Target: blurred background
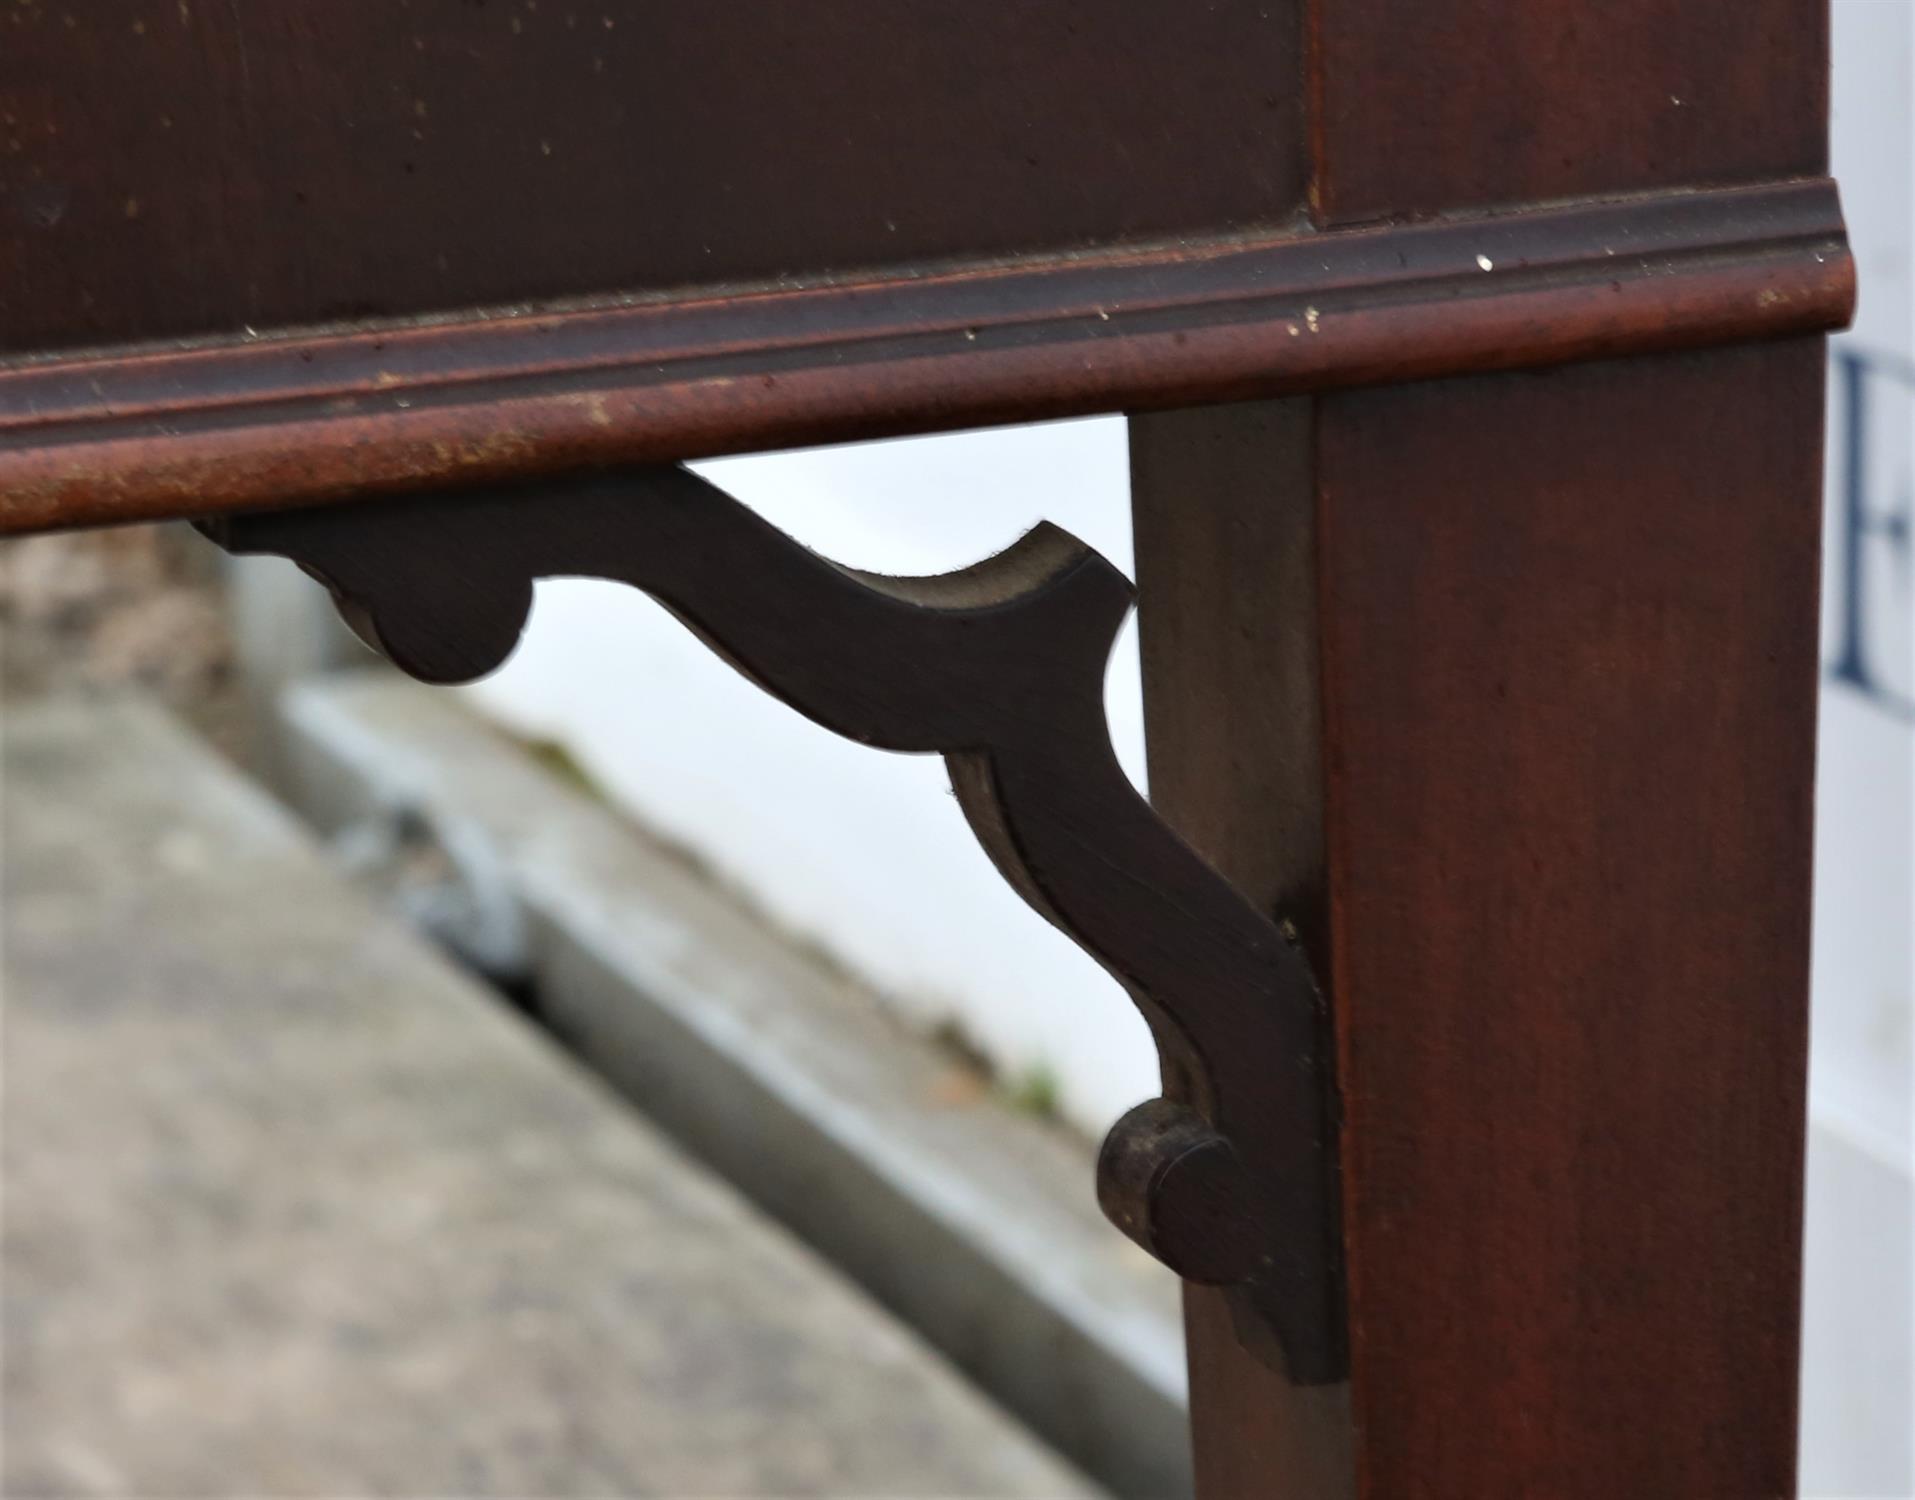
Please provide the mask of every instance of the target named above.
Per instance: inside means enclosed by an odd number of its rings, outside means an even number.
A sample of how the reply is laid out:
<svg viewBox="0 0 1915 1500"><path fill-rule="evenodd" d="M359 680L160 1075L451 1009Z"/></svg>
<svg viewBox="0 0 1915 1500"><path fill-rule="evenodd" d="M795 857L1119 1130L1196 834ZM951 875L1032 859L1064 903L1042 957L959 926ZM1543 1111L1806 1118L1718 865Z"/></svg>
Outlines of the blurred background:
<svg viewBox="0 0 1915 1500"><path fill-rule="evenodd" d="M140 687L294 809L334 872L403 917L501 1006L528 1017L698 1163L869 1301L871 1324L904 1328L939 1380L983 1398L971 1447L1001 1456L965 1482L1052 1485L1048 1449L1121 1494L1167 1494L1182 1486L1176 1289L1097 1221L1089 1196L1092 1143L1124 1109L1156 1092L1155 1055L1143 1025L1114 984L1011 894L974 845L936 761L874 755L811 726L714 662L670 617L627 589L581 581L542 585L530 633L506 669L451 701L372 670L305 579L273 561L224 562L187 533L164 530L34 539L0 550L9 709L50 693ZM1802 1442L1805 1495L1914 1494L1915 1326L1915 1008L1915 282L1915 7L1902 0L1835 0L1835 158L1863 282L1859 319L1831 348ZM1067 528L1131 571L1124 425L1107 419L730 460L697 466L774 523L838 561L887 573L940 573L998 550L1042 518ZM1126 770L1145 783L1134 629L1126 629L1106 685L1111 725ZM44 1472L70 1492L112 1491L76 1436ZM841 1451L816 1473L855 1471Z"/></svg>

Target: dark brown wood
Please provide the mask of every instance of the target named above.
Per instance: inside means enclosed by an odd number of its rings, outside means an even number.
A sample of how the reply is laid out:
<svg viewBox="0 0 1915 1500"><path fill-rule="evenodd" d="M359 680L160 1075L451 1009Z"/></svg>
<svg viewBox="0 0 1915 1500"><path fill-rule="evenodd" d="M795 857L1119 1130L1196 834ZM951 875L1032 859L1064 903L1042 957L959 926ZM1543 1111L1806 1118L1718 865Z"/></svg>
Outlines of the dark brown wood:
<svg viewBox="0 0 1915 1500"><path fill-rule="evenodd" d="M1818 344L1807 342L1321 396L1308 406L1138 420L1134 454L1152 782L1163 811L1260 905L1288 905L1330 993L1339 1042L1353 1366L1347 1411L1305 1402L1247 1362L1201 1292L1188 1299L1198 1472L1205 1492L1231 1496L1762 1496L1792 1493L1821 381ZM1640 0L1588 8L1315 0L1307 7L1312 106L1312 219L1329 230L1602 197L1819 176L1826 159L1826 6L1815 0L1718 7ZM1314 760L1246 684L1321 706ZM1317 559L1314 604L1290 583L1305 544Z"/></svg>
<svg viewBox="0 0 1915 1500"><path fill-rule="evenodd" d="M229 550L285 554L330 585L354 627L407 672L431 682L464 681L496 668L516 646L539 577L583 575L617 580L651 592L745 675L832 731L884 749L944 754L960 805L992 860L1028 903L1086 949L1121 983L1151 1023L1163 1062L1164 1096L1130 1111L1110 1132L1099 1158L1099 1200L1117 1226L1187 1279L1219 1288L1238 1346L1261 1367L1302 1385L1339 1384L1348 1370L1338 1267L1334 1093L1326 1064L1328 1017L1300 950L1172 832L1130 785L1112 752L1103 712L1104 667L1133 589L1106 561L1055 527L1037 527L1005 553L960 573L926 579L863 575L820 559L688 470L668 467L553 488L536 508L512 491L225 518L205 526Z"/></svg>
<svg viewBox="0 0 1915 1500"><path fill-rule="evenodd" d="M1281 223L1300 209L1304 179L1298 19L1294 6L1257 0L1040 0L1016 5L953 0L589 0L112 0L111 5L19 0L0 22L0 351L17 353L580 296L759 281L953 258L989 257Z"/></svg>
<svg viewBox="0 0 1915 1500"><path fill-rule="evenodd" d="M1317 436L1332 964L1344 1110L1355 1396L1364 1494L1383 1496L1749 1497L1793 1494L1820 527L1822 342L1807 342L1324 399Z"/></svg>
<svg viewBox="0 0 1915 1500"><path fill-rule="evenodd" d="M1333 997L1323 806L1315 507L1309 503L1314 465L1313 402L1293 400L1166 413L1131 419L1131 471L1152 805L1260 910L1290 922L1320 981ZM1356 1453L1347 1382L1312 1389L1296 1387L1242 1356L1226 1310L1212 1290L1188 1286L1185 1294L1194 1456L1200 1496L1338 1500L1353 1493Z"/></svg>
<svg viewBox="0 0 1915 1500"><path fill-rule="evenodd" d="M1832 185L1812 182L1558 209L1392 230L1225 240L730 298L672 298L550 315L519 315L35 361L0 370L0 531L138 519L533 477L600 465L1125 407L1139 409L1824 330L1848 316L1854 280Z"/></svg>
<svg viewBox="0 0 1915 1500"><path fill-rule="evenodd" d="M1749 1497L1792 1494L1818 562L1822 350L1808 342L1137 420L1133 455L1154 801L1262 909L1293 912L1337 1019L1352 1330L1351 1412L1263 1379L1191 1294L1192 1376L1200 1486L1218 1495Z"/></svg>
<svg viewBox="0 0 1915 1500"><path fill-rule="evenodd" d="M1821 363L1816 334L1847 317L1854 284L1826 171L1826 0L1618 0L1599 8L1460 0L1071 0L726 6L689 0L136 3L71 14L28 0L0 21L0 352L0 531L515 481L521 494L233 522L285 534L389 601L382 636L413 667L464 671L510 648L539 567L593 570L639 527L589 482L541 502L539 481L632 462L1075 413L1295 396L1285 403L1138 418L1135 457L1153 774L1162 808L1250 904L1117 790L1107 751L1085 758L1111 598L1005 646L1002 591L1065 598L1051 542L931 593L774 562L813 581L767 611L718 554L763 546L749 526L661 558L750 626L736 656L827 721L890 744L884 701L935 726L979 835L1032 901L1070 929L1137 916L1093 943L1158 1021L1172 1103L1129 1119L1106 1158L1105 1199L1139 1241L1236 1291L1188 1298L1198 1471L1206 1497L1739 1497L1791 1489ZM893 664L884 694L818 675L838 604L871 596L888 624L838 638L839 656L962 617L1033 722L1065 710L1071 734L993 761L984 731ZM1326 980L1342 1096L1326 1102L1316 999L1283 922ZM1204 941L1155 946L1143 908L1163 901L1216 924ZM1347 1260L1348 1348L1331 1336L1338 1252ZM1276 1325L1309 1387L1282 1378L1265 1334ZM440 532L479 517L490 537L461 553ZM1334 1124L1348 1192L1314 1144ZM1342 1243L1309 1216L1340 1200ZM1243 1273L1267 1242L1280 1270Z"/></svg>
<svg viewBox="0 0 1915 1500"><path fill-rule="evenodd" d="M1690 189L1779 178L1820 176L1827 171L1828 0L1739 0L1732 4L1697 4L1690 0L1609 0L1598 9L1574 4L1481 3L1477 0L1309 0L1314 132L1313 210L1322 224L1345 224L1664 189Z"/></svg>

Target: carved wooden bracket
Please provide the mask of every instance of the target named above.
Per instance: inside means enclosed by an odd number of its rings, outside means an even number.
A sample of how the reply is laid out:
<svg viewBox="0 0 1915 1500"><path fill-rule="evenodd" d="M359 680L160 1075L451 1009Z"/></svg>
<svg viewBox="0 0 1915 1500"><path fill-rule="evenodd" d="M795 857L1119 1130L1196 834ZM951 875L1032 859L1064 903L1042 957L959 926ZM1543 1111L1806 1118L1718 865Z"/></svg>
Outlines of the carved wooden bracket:
<svg viewBox="0 0 1915 1500"><path fill-rule="evenodd" d="M434 683L466 681L497 668L517 645L539 577L592 576L628 583L654 596L741 672L810 718L851 739L895 751L942 753L967 820L999 869L1031 906L1078 942L1122 984L1152 1026L1162 1061L1163 1096L1129 1112L1106 1137L1097 1171L1100 1203L1124 1232L1189 1281L1227 1288L1240 1340L1300 1385L1340 1380L1347 1367L1339 1252L1335 1095L1325 1007L1298 948L1167 826L1128 782L1111 750L1102 699L1107 655L1135 591L1105 559L1063 531L1043 524L1002 554L960 572L929 578L885 578L840 567L810 552L709 483L678 467L567 482L539 495L486 493L236 516L202 528L230 552L285 554L326 583L353 627L409 674Z"/></svg>

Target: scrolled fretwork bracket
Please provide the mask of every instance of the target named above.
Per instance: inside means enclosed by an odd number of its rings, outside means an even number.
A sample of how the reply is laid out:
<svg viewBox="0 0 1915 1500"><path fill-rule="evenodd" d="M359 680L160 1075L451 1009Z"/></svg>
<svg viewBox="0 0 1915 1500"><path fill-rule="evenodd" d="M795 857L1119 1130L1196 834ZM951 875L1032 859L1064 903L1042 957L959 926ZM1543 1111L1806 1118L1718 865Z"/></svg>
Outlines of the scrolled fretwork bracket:
<svg viewBox="0 0 1915 1500"><path fill-rule="evenodd" d="M1299 1385L1339 1381L1348 1369L1339 1261L1335 1100L1324 1006L1299 950L1157 816L1122 773L1110 746L1102 698L1107 656L1134 596L1130 582L1093 550L1048 524L976 567L933 578L886 578L845 569L813 554L704 480L674 466L568 481L538 492L466 494L234 516L201 527L230 552L285 554L328 585L354 629L409 674L436 684L470 680L498 667L517 645L539 577L590 576L625 582L654 596L736 668L806 716L851 739L896 751L943 754L965 816L998 868L1030 905L1079 943L1120 982L1151 1024L1162 1060L1163 1096L1131 1111L1113 1127L1099 1155L1098 1199L1121 1230L1189 1281L1225 1288L1240 1340Z"/></svg>

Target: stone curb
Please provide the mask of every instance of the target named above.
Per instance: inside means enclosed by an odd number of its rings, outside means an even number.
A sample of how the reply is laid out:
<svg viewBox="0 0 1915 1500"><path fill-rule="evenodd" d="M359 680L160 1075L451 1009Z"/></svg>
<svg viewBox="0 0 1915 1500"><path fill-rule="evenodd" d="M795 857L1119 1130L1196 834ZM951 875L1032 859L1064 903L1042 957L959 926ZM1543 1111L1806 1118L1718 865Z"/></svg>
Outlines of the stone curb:
<svg viewBox="0 0 1915 1500"><path fill-rule="evenodd" d="M377 671L353 671L302 682L281 700L289 799L310 821L334 835L397 819L434 829L476 886L509 890L524 929L526 975L541 1019L653 1120L872 1292L1045 1439L1118 1494L1153 1500L1190 1493L1177 1283L1108 1227L1095 1206L1089 1148L962 1082L951 1061L892 1021L859 983L764 921L705 872L555 775L449 695Z"/></svg>

